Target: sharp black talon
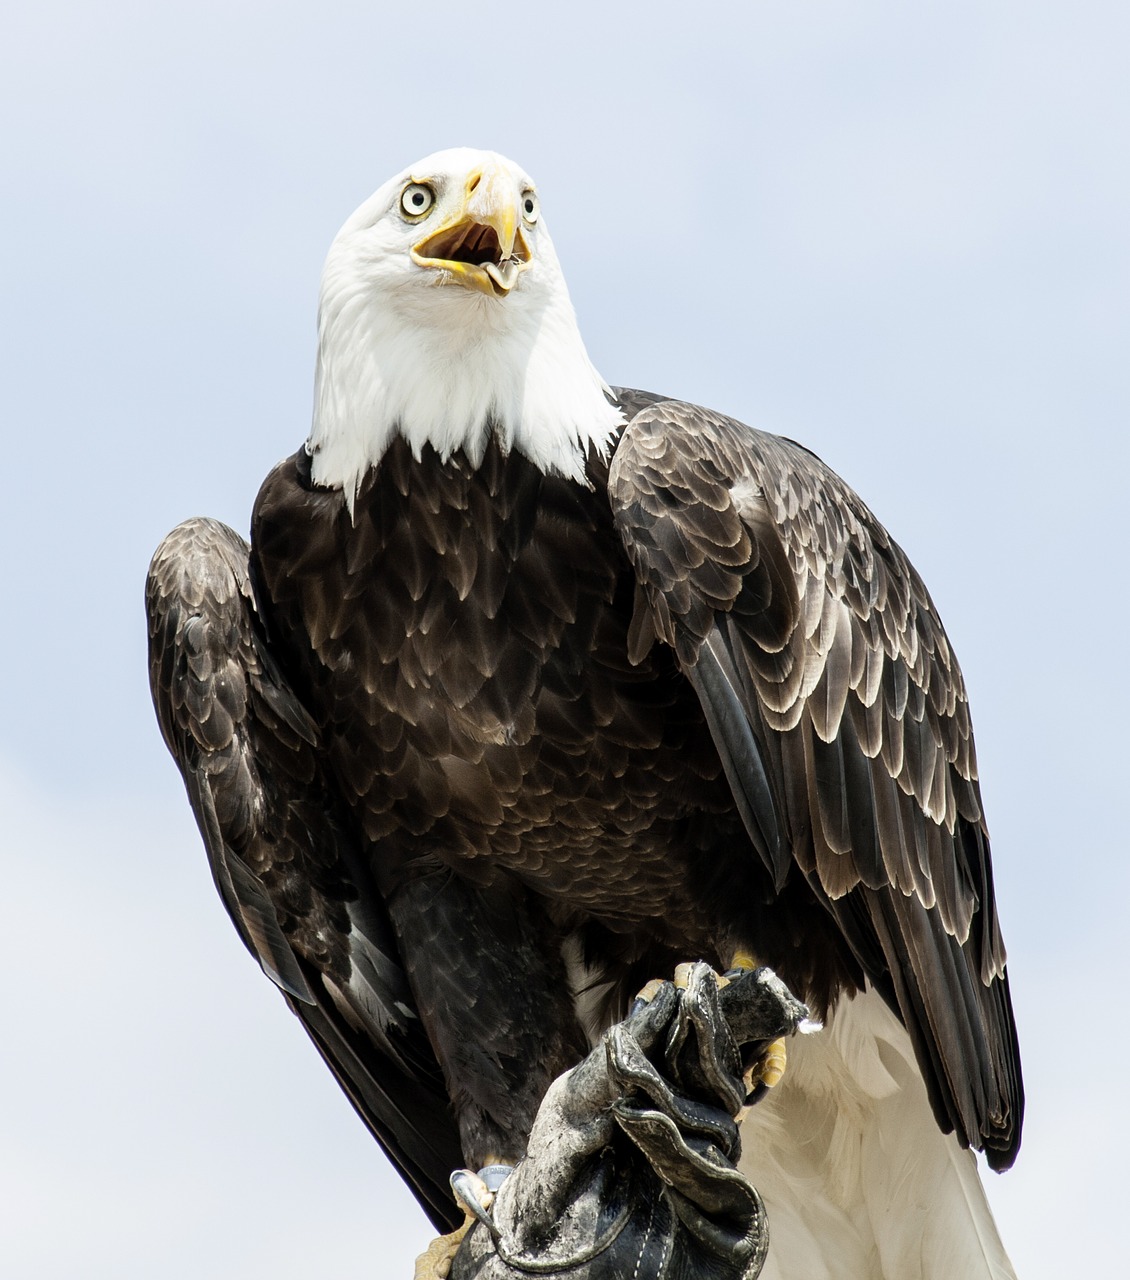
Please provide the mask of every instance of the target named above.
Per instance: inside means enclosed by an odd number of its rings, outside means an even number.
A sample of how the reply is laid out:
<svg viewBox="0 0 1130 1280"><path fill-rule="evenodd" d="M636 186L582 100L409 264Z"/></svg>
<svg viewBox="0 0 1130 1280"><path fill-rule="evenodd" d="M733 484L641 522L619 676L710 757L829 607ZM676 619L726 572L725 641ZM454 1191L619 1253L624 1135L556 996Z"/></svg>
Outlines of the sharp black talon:
<svg viewBox="0 0 1130 1280"><path fill-rule="evenodd" d="M479 1175L467 1169L453 1171L450 1177L450 1185L457 1200L469 1214L489 1227L492 1223L489 1210L493 1199L493 1192Z"/></svg>

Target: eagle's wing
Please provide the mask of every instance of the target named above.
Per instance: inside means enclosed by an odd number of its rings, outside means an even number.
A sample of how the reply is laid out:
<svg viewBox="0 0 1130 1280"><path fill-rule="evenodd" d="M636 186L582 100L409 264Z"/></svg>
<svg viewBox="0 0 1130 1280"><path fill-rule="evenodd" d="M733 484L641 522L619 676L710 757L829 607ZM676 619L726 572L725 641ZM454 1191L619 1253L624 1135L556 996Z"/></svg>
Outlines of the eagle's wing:
<svg viewBox="0 0 1130 1280"><path fill-rule="evenodd" d="M987 833L980 802L969 714L962 678L929 595L907 558L850 488L811 454L795 444L694 406L666 400L640 408L625 428L609 473L610 504L640 584L630 643L636 660L657 637L672 646L700 698L751 839L779 886L799 868L873 982L907 1024L939 1124L987 1154L993 1168L1011 1165L1019 1144L1023 1103L1019 1055L993 893Z"/></svg>
<svg viewBox="0 0 1130 1280"><path fill-rule="evenodd" d="M197 518L176 527L155 552L147 583L151 690L163 736L181 770L221 898L241 938L286 997L369 1128L397 1165L436 1227L447 1231L462 1221L447 1187L450 1171L462 1163L457 1131L438 1065L417 1017L392 932L375 891L370 889L345 810L321 773L316 727L288 686L269 652L248 578L248 545L224 524Z"/></svg>

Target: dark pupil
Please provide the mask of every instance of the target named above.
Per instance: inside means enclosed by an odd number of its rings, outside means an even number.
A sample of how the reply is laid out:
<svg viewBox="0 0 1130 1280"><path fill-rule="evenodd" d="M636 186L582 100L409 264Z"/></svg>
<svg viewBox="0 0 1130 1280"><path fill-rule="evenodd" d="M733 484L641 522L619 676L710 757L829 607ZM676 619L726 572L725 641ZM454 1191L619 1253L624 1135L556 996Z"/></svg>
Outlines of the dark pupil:
<svg viewBox="0 0 1130 1280"><path fill-rule="evenodd" d="M410 198L414 206L419 207L423 205L425 201L424 193L420 191L415 191Z"/></svg>
<svg viewBox="0 0 1130 1280"><path fill-rule="evenodd" d="M534 206L531 198L527 198L524 205L525 210L527 214L532 214Z"/></svg>

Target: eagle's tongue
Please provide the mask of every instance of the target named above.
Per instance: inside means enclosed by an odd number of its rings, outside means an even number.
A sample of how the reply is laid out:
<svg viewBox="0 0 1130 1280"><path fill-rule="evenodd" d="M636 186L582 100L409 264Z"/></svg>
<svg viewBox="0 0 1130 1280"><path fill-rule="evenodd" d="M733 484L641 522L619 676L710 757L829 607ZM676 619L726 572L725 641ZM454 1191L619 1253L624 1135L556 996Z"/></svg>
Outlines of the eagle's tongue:
<svg viewBox="0 0 1130 1280"><path fill-rule="evenodd" d="M484 264L484 269L491 278L504 292L508 292L513 286L520 272L521 264L517 258L509 258L498 264L488 262Z"/></svg>

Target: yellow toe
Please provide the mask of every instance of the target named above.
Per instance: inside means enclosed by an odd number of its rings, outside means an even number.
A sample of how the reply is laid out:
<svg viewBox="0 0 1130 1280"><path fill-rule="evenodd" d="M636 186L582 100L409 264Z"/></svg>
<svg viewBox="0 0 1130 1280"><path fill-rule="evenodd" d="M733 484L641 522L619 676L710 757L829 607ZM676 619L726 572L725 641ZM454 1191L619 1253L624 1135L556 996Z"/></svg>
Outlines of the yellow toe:
<svg viewBox="0 0 1130 1280"><path fill-rule="evenodd" d="M646 1003L650 1003L663 985L663 980L657 978L649 981L645 985L637 994L636 999Z"/></svg>
<svg viewBox="0 0 1130 1280"><path fill-rule="evenodd" d="M779 1084L785 1073L787 1061L786 1041L782 1038L776 1040L770 1045L757 1068L758 1077L768 1088L772 1088Z"/></svg>
<svg viewBox="0 0 1130 1280"><path fill-rule="evenodd" d="M452 1233L436 1237L416 1259L414 1273L414 1280L445 1280L449 1276L455 1255L469 1229L475 1223L475 1218L468 1214L463 1225Z"/></svg>

